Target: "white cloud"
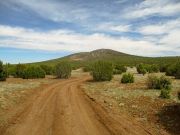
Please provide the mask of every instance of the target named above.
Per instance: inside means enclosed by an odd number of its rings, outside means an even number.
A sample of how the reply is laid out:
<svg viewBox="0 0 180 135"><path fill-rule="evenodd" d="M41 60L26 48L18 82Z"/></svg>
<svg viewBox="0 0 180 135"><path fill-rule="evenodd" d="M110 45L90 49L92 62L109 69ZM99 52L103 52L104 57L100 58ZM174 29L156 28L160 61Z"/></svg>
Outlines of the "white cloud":
<svg viewBox="0 0 180 135"><path fill-rule="evenodd" d="M110 29L114 31L122 32L126 32L130 31L130 25L119 25L115 26L111 26Z"/></svg>
<svg viewBox="0 0 180 135"><path fill-rule="evenodd" d="M110 32L108 31L122 32L127 32L131 30L131 26L129 25L124 25L120 24L116 25L118 24L108 23L102 23L98 25L92 30L97 31L97 30L100 31L106 31Z"/></svg>
<svg viewBox="0 0 180 135"><path fill-rule="evenodd" d="M70 22L85 21L90 15L86 8L85 8L80 4L76 5L76 6L69 2L70 1L63 2L65 1L58 1L40 0L19 0L13 1L15 0L9 0L13 3L19 4L24 7L26 7L32 10L36 13L45 18L47 18L54 21L58 22L63 21Z"/></svg>
<svg viewBox="0 0 180 135"><path fill-rule="evenodd" d="M103 34L98 34L98 33L90 35L84 35L64 30L60 30L44 32L40 32L29 29L26 29L19 27L14 28L12 27L0 25L0 31L1 31L0 35L1 39L0 42L0 46L9 47L21 48L26 49L37 49L51 51L70 51L74 52L89 51L96 49L105 48L112 49L127 53L138 55L150 56L154 56L161 55L163 51L174 51L174 50L173 46L164 46L160 45L158 46L155 44L148 41L142 41L144 40L139 41L133 40L126 38L121 37L117 38L108 36Z"/></svg>
<svg viewBox="0 0 180 135"><path fill-rule="evenodd" d="M180 3L178 2L174 2L170 0L146 0L142 2L141 3L136 5L135 7L131 7L125 10L126 13L124 15L125 18L132 18L130 19L145 17L153 15L170 16L176 15L180 14Z"/></svg>
<svg viewBox="0 0 180 135"><path fill-rule="evenodd" d="M168 34L161 39L160 39L159 43L164 44L164 46L167 46L175 48L177 51L177 49L180 50L180 29L178 30L174 30L170 32L168 33L170 34ZM179 53L180 55L180 52Z"/></svg>
<svg viewBox="0 0 180 135"><path fill-rule="evenodd" d="M139 32L145 35L157 35L166 33L165 27L161 25L147 25L149 26L145 26L141 28L140 28L138 32Z"/></svg>
<svg viewBox="0 0 180 135"><path fill-rule="evenodd" d="M128 1L126 0L118 0L114 2L118 4L122 4Z"/></svg>
<svg viewBox="0 0 180 135"><path fill-rule="evenodd" d="M142 27L137 29L137 31L144 35L146 40L149 41L155 42L156 44L160 44L162 46L171 48L172 49L168 51L175 50L178 52L178 56L180 53L180 37L179 39L180 31L180 19L175 19L177 20L168 21L163 23L152 25L142 26Z"/></svg>
<svg viewBox="0 0 180 135"><path fill-rule="evenodd" d="M176 30L180 30L180 19L176 19L176 20L166 22L157 24L143 26L137 29L137 32L139 32L144 35L156 35L167 34L171 32L172 31Z"/></svg>

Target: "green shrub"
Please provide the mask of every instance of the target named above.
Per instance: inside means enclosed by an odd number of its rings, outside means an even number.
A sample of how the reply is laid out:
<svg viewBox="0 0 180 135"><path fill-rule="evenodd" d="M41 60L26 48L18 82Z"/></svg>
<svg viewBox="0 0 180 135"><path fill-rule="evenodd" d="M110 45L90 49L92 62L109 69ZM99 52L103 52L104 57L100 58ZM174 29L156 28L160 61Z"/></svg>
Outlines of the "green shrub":
<svg viewBox="0 0 180 135"><path fill-rule="evenodd" d="M46 75L52 75L53 73L53 67L52 66L44 65L40 65L41 68L45 71Z"/></svg>
<svg viewBox="0 0 180 135"><path fill-rule="evenodd" d="M124 73L120 70L114 69L113 69L113 74L115 75Z"/></svg>
<svg viewBox="0 0 180 135"><path fill-rule="evenodd" d="M178 98L180 101L180 90L178 93Z"/></svg>
<svg viewBox="0 0 180 135"><path fill-rule="evenodd" d="M158 66L153 64L154 65L149 65L148 68L147 72L148 71L150 73L155 73L159 72L159 67Z"/></svg>
<svg viewBox="0 0 180 135"><path fill-rule="evenodd" d="M168 89L161 89L160 97L162 98L169 99L170 97L170 90Z"/></svg>
<svg viewBox="0 0 180 135"><path fill-rule="evenodd" d="M137 71L140 75L141 74L145 75L147 71L144 65L143 64L139 64L137 67Z"/></svg>
<svg viewBox="0 0 180 135"><path fill-rule="evenodd" d="M4 69L3 64L0 60L0 81L6 81L7 74Z"/></svg>
<svg viewBox="0 0 180 135"><path fill-rule="evenodd" d="M159 79L160 85L160 89L171 89L171 80L165 77L166 76L161 76Z"/></svg>
<svg viewBox="0 0 180 135"><path fill-rule="evenodd" d="M99 61L95 62L92 66L92 73L91 73L93 77L93 80L96 81L110 81L112 79L113 75L113 68L112 63L104 61Z"/></svg>
<svg viewBox="0 0 180 135"><path fill-rule="evenodd" d="M122 74L122 73L127 71L127 68L126 67L122 65L117 64L114 66L113 73L114 74Z"/></svg>
<svg viewBox="0 0 180 135"><path fill-rule="evenodd" d="M153 89L159 89L160 88L159 83L159 78L157 76L151 75L149 76L148 77L148 81L147 82L148 88Z"/></svg>
<svg viewBox="0 0 180 135"><path fill-rule="evenodd" d="M148 64L145 65L144 63L144 67L148 73L153 73L153 71L151 67L151 65L146 65Z"/></svg>
<svg viewBox="0 0 180 135"><path fill-rule="evenodd" d="M166 72L169 65L165 64L161 64L159 67L160 72Z"/></svg>
<svg viewBox="0 0 180 135"><path fill-rule="evenodd" d="M10 77L9 76L9 69L8 71L10 64L7 64L3 66L3 69L5 73L6 78Z"/></svg>
<svg viewBox="0 0 180 135"><path fill-rule="evenodd" d="M140 72L141 72L141 74L145 75L147 72L148 71L144 68L142 68Z"/></svg>
<svg viewBox="0 0 180 135"><path fill-rule="evenodd" d="M169 76L174 76L176 72L176 66L175 65L171 65L167 67L166 71L166 75Z"/></svg>
<svg viewBox="0 0 180 135"><path fill-rule="evenodd" d="M26 65L22 64L21 65L20 63L16 65L15 69L15 73L14 77L19 78L23 78L25 69L26 69Z"/></svg>
<svg viewBox="0 0 180 135"><path fill-rule="evenodd" d="M169 79L164 76L159 77L152 75L148 77L148 87L151 89L161 89L160 97L162 98L166 98L166 99L170 98L171 84L171 83L170 79Z"/></svg>
<svg viewBox="0 0 180 135"><path fill-rule="evenodd" d="M6 81L6 73L4 71L0 71L0 81Z"/></svg>
<svg viewBox="0 0 180 135"><path fill-rule="evenodd" d="M56 75L56 66L53 66L52 69L52 75Z"/></svg>
<svg viewBox="0 0 180 135"><path fill-rule="evenodd" d="M175 67L175 71L174 75L176 79L180 79L180 62L178 63L177 63Z"/></svg>
<svg viewBox="0 0 180 135"><path fill-rule="evenodd" d="M159 72L159 66L154 64L150 65L146 64L139 64L137 67L137 69L138 73L143 74L143 75L147 73L146 72L150 73L154 73Z"/></svg>
<svg viewBox="0 0 180 135"><path fill-rule="evenodd" d="M83 67L83 71L86 72L90 72L92 69L91 65L87 65Z"/></svg>
<svg viewBox="0 0 180 135"><path fill-rule="evenodd" d="M171 83L170 79L166 78L165 76L161 76L160 78L156 76L152 75L150 76L148 76L148 81L147 85L148 83L148 88L153 89L171 89Z"/></svg>
<svg viewBox="0 0 180 135"><path fill-rule="evenodd" d="M170 76L174 76L176 79L180 79L180 62L177 63L172 65L170 65L166 70L166 75Z"/></svg>
<svg viewBox="0 0 180 135"><path fill-rule="evenodd" d="M58 63L55 68L55 73L58 79L59 78L69 78L71 76L71 72L72 70L71 66L69 62L64 61L59 63Z"/></svg>
<svg viewBox="0 0 180 135"><path fill-rule="evenodd" d="M16 75L16 66L12 65L14 66L9 66L8 69L8 74L10 77L10 75L15 77Z"/></svg>
<svg viewBox="0 0 180 135"><path fill-rule="evenodd" d="M121 83L133 83L134 82L134 78L133 74L129 73L127 73L123 75L121 81Z"/></svg>
<svg viewBox="0 0 180 135"><path fill-rule="evenodd" d="M175 79L180 79L180 69L178 69L175 74Z"/></svg>
<svg viewBox="0 0 180 135"><path fill-rule="evenodd" d="M26 68L23 73L23 79L32 79L41 78L45 78L45 71L41 68L38 66L30 66Z"/></svg>

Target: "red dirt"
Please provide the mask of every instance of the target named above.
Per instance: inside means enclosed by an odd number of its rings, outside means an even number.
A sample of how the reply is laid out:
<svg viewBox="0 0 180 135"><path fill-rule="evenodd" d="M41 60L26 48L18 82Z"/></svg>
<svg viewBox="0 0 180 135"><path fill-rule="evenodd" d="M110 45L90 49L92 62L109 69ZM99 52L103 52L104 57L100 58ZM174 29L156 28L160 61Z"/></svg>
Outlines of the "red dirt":
<svg viewBox="0 0 180 135"><path fill-rule="evenodd" d="M94 101L89 99L83 92L80 88L80 85L90 77L85 76L78 78L73 78L66 80L62 80L58 82L52 84L36 94L36 95L31 97L23 107L24 108L10 123L1 133L1 135L146 135L153 134L137 122L134 120L126 116L118 116L110 114L102 107Z"/></svg>

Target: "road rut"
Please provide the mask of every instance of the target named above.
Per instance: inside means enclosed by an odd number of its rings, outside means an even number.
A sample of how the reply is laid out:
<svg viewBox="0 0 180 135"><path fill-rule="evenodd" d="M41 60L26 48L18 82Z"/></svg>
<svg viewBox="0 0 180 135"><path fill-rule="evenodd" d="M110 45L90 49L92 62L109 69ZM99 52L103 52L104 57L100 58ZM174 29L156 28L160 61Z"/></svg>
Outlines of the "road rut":
<svg viewBox="0 0 180 135"><path fill-rule="evenodd" d="M68 80L62 80L47 87L34 98L31 104L28 104L28 106L18 117L6 130L2 135L147 135L152 134L137 123L125 117L114 118L105 111L101 106L90 100L87 97L79 87L79 86L90 77L84 76L85 77L66 79Z"/></svg>

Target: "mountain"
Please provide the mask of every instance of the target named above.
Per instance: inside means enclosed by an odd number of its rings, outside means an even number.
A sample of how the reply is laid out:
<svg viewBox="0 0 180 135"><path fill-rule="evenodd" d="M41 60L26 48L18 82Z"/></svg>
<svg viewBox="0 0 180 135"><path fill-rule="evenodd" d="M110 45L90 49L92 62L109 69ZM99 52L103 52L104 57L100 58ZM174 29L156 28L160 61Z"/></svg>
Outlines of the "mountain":
<svg viewBox="0 0 180 135"><path fill-rule="evenodd" d="M100 50L95 50L90 52L78 53L70 55L66 57L64 58L66 58L73 61L85 61L89 60L102 59L107 59L105 60L119 57L136 57L132 55L131 55L116 51L108 49L98 49Z"/></svg>
<svg viewBox="0 0 180 135"><path fill-rule="evenodd" d="M82 52L73 54L63 57L55 59L45 61L41 62L37 62L40 64L54 64L59 62L60 61L64 60L74 62L78 62L80 63L85 62L89 61L88 62L96 60L111 60L109 61L113 60L114 61L115 59L130 58L130 57L134 58L138 58L140 57L131 55L116 51L109 49L97 49L99 50L95 50L90 52Z"/></svg>
<svg viewBox="0 0 180 135"><path fill-rule="evenodd" d="M116 62L128 65L133 65L141 63L158 64L163 63L170 64L175 62L179 60L180 60L180 57L145 57L132 55L116 51L109 49L99 49L90 52L86 52L76 53L71 55L56 59L46 61L35 63L33 64L47 64L54 65L61 61L65 60L70 62L75 65L84 65L88 63L92 62L96 60L104 60L114 62Z"/></svg>

